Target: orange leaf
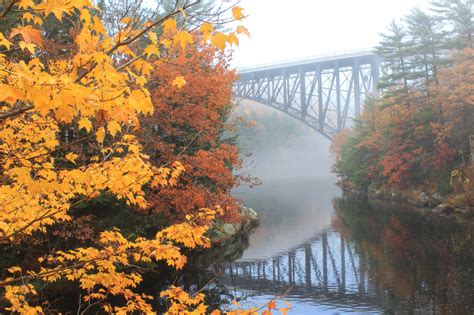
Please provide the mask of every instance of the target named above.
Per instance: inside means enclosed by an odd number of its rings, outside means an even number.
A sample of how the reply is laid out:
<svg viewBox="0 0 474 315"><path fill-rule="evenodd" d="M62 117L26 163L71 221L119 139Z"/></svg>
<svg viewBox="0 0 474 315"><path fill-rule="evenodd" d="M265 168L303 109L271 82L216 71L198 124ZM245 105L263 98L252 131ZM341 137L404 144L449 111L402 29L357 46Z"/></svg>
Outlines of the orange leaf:
<svg viewBox="0 0 474 315"><path fill-rule="evenodd" d="M276 309L276 301L270 301L267 305L267 307L269 310Z"/></svg>
<svg viewBox="0 0 474 315"><path fill-rule="evenodd" d="M39 46L42 46L43 42L42 36L41 35L41 31L34 28L30 25L27 25L23 27L19 27L12 30L10 37L11 38L15 37L16 35L20 35L22 36L24 41L28 44L33 43Z"/></svg>
<svg viewBox="0 0 474 315"><path fill-rule="evenodd" d="M242 26L237 26L236 31L237 34L244 34L248 36L250 36L250 33L246 27Z"/></svg>

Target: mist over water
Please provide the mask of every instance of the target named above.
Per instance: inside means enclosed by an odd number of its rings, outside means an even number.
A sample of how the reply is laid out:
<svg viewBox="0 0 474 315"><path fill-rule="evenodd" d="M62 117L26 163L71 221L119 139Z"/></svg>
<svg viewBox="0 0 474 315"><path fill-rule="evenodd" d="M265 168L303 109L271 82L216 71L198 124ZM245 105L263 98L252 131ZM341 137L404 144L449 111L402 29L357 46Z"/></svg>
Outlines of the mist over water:
<svg viewBox="0 0 474 315"><path fill-rule="evenodd" d="M332 199L341 195L340 189L335 184L337 178L331 173L330 169L333 162L329 149L330 141L295 119L277 111L258 104L247 102L244 106L244 111L254 110L262 116L277 115L281 124L288 123L293 125L292 134L287 138L274 142L280 145L274 147L254 148L250 157L244 158L244 171L259 178L263 183L259 186L251 188L245 185L233 191L234 195L259 213L261 223L257 230L250 237L250 247L245 251L241 260L247 260L274 256L291 248L307 240L330 224L332 209ZM256 126L257 131L254 135L258 137L259 122L257 119ZM276 137L285 137L285 134L275 134Z"/></svg>
<svg viewBox="0 0 474 315"><path fill-rule="evenodd" d="M250 166L250 172L262 180L267 182L280 179L289 179L315 177L326 177L333 176L330 171L333 161L329 153L329 140L318 134L314 131L308 130L306 134L299 136L285 147L280 147L265 151L256 152L246 161Z"/></svg>
<svg viewBox="0 0 474 315"><path fill-rule="evenodd" d="M244 147L244 151L250 151L251 157L243 157L244 161L244 172L247 172L254 176L258 177L265 182L273 181L279 179L283 179L287 180L299 178L318 177L334 177L330 171L333 160L329 149L330 141L312 129L295 119L279 111L258 103L250 101L244 101L240 107L240 112L245 116L251 113L257 116L256 127L250 127L256 130L248 135L244 135L244 137L258 137L261 132L258 119L263 117L274 116L279 120L274 121L283 125L288 129L273 135L266 135L266 143L260 146L253 147L250 149ZM269 140L275 143L275 145L271 145Z"/></svg>
<svg viewBox="0 0 474 315"><path fill-rule="evenodd" d="M432 220L398 205L372 204L366 200L343 196L335 175L331 173L332 159L329 148L331 142L295 119L263 105L247 102L240 109L240 114L250 119L255 119L254 127L240 130L240 146L251 153L250 157L243 154L244 168L239 172L259 177L263 184L253 188L243 185L232 192L260 215L260 225L250 237L248 246L240 259L220 265L216 272L220 283L225 285L235 297L243 297L243 308L259 307L275 297L279 297L293 305L292 314L393 313L422 313L471 314L474 309L472 283L472 230L444 219Z"/></svg>

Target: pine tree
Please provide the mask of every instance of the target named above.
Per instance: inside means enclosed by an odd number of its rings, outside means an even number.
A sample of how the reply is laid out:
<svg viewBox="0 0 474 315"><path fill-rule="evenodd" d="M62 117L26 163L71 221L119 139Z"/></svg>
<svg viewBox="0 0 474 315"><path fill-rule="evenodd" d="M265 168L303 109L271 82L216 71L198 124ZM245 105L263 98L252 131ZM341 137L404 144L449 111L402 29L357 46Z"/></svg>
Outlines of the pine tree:
<svg viewBox="0 0 474 315"><path fill-rule="evenodd" d="M384 75L381 78L378 88L382 89L386 98L393 97L395 102L399 101L401 98L405 98L405 102L408 108L410 105L408 97L410 78L410 64L411 46L406 29L395 21L392 21L388 28L388 32L384 34L381 34L382 40L376 48L376 52L384 61L382 65Z"/></svg>
<svg viewBox="0 0 474 315"><path fill-rule="evenodd" d="M452 44L456 48L461 49L467 47L474 48L474 0L436 0L431 3L433 7L432 10L439 15L440 20L444 21L448 25L450 26L450 31L449 44Z"/></svg>
<svg viewBox="0 0 474 315"><path fill-rule="evenodd" d="M434 17L429 15L417 8L415 8L405 19L408 26L408 33L410 37L411 59L411 64L412 71L410 77L417 89L425 92L424 94L429 96L429 86L436 82L436 77L439 66L446 63L446 58L442 56L444 49L443 39L446 35L442 29L442 25L440 21Z"/></svg>

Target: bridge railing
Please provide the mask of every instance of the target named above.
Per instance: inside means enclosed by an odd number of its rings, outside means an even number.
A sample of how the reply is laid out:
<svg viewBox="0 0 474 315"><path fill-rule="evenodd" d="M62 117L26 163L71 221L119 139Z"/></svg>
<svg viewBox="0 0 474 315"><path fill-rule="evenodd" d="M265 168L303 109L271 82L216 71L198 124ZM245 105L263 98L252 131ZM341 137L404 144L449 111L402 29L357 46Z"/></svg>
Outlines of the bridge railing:
<svg viewBox="0 0 474 315"><path fill-rule="evenodd" d="M365 55L373 53L374 48L363 48L365 49L350 50L324 54L316 55L303 58L293 59L261 64L254 66L236 68L237 72L241 74L261 71L264 70L283 67L297 66L302 64L323 61L335 60L339 59L356 57Z"/></svg>

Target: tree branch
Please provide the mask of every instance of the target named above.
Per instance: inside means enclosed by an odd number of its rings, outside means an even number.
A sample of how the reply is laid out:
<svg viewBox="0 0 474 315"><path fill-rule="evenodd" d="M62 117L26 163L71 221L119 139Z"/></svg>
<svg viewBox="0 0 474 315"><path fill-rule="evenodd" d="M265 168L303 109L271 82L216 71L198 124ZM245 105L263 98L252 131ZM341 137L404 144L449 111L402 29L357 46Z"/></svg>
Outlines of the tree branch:
<svg viewBox="0 0 474 315"><path fill-rule="evenodd" d="M7 118L21 114L25 112L34 108L34 105L32 104L26 105L26 104L23 106L21 106L18 108L7 111L0 112L0 120L3 120Z"/></svg>
<svg viewBox="0 0 474 315"><path fill-rule="evenodd" d="M4 11L0 14L0 19L4 19L5 17L11 10L18 0L11 0L11 1Z"/></svg>

